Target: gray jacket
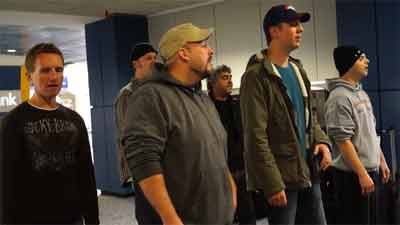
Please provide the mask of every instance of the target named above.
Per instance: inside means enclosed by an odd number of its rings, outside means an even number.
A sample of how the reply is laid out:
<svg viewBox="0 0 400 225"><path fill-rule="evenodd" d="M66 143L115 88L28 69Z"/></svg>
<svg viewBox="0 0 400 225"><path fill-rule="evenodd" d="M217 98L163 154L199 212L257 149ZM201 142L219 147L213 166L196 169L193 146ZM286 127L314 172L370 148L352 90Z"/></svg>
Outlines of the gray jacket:
<svg viewBox="0 0 400 225"><path fill-rule="evenodd" d="M336 143L340 141L351 140L364 167L368 170L373 170L379 168L380 158L380 146L377 138L375 118L373 114L373 109L368 95L362 90L360 84L355 87L341 78L335 79L327 80L328 85L328 89L330 92L329 98L325 104L325 116L327 129L327 133L335 143L333 150L333 166L336 168L347 171L351 171L351 167L346 162L343 158L341 152Z"/></svg>
<svg viewBox="0 0 400 225"><path fill-rule="evenodd" d="M119 162L120 178L121 183L123 184L130 181L131 177L129 169L127 164L125 155L123 151L122 137L121 136L124 124L124 120L125 118L128 105L128 101L129 97L133 92L137 90L140 85L140 81L136 79L132 79L129 83L122 88L121 89L114 103L114 108L116 129L117 157Z"/></svg>
<svg viewBox="0 0 400 225"><path fill-rule="evenodd" d="M126 123L124 127L122 139L129 167L135 181L140 181L148 177L158 174L163 174L168 192L179 215L185 224L227 224L233 221L232 192L229 179L229 171L227 165L227 140L226 133L213 103L207 95L193 88L186 87L166 72L158 72L150 79L144 82L141 87L128 99L132 104L128 104Z"/></svg>

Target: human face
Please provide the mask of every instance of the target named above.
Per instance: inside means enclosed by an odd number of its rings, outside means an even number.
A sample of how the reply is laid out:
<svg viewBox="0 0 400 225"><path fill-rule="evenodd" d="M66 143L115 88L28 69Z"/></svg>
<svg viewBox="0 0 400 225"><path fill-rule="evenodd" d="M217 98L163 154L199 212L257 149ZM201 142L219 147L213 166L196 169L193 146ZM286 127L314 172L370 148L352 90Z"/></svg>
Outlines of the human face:
<svg viewBox="0 0 400 225"><path fill-rule="evenodd" d="M215 87L215 94L219 94L222 95L221 97L228 95L230 95L232 91L232 85L233 87L232 80L232 75L228 72L224 72L220 73L214 87Z"/></svg>
<svg viewBox="0 0 400 225"><path fill-rule="evenodd" d="M368 70L369 60L365 54L362 54L356 61L352 67L351 67L349 71L351 74L355 74L357 77L357 78L362 79L362 78L367 76L368 74Z"/></svg>
<svg viewBox="0 0 400 225"><path fill-rule="evenodd" d="M207 77L211 74L213 67L211 62L212 60L213 53L214 53L212 48L208 46L207 40L202 40L204 41L196 42L191 42L186 44L184 48L188 50L188 63L190 67L191 70L196 74L200 76L200 79Z"/></svg>
<svg viewBox="0 0 400 225"><path fill-rule="evenodd" d="M28 75L28 79L31 81L34 86L35 94L34 92L34 97L40 100L55 102L56 97L60 91L62 86L64 65L62 59L59 55L52 53L40 53L36 58L34 66L34 71Z"/></svg>
<svg viewBox="0 0 400 225"><path fill-rule="evenodd" d="M301 38L303 33L304 29L300 21L296 20L297 21L290 22L288 23L284 22L275 27L273 27L272 31L273 39L275 39L281 48L282 48L289 53L294 50L300 47Z"/></svg>
<svg viewBox="0 0 400 225"><path fill-rule="evenodd" d="M140 79L145 77L149 75L152 71L154 67L154 65L156 61L157 54L154 52L151 52L147 53L135 61L134 60L134 64L136 72L136 78Z"/></svg>

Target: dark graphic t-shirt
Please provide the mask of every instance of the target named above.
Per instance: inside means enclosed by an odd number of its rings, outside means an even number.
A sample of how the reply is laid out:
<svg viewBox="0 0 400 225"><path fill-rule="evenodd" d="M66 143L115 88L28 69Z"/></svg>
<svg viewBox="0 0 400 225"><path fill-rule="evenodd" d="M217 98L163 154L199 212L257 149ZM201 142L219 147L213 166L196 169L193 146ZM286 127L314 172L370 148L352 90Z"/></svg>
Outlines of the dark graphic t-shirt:
<svg viewBox="0 0 400 225"><path fill-rule="evenodd" d="M7 115L2 122L1 137L1 149L3 153L4 164L2 174L2 183L4 183L4 223L24 223L29 224L52 223L57 224L72 223L84 218L87 223L98 223L98 216L97 193L95 183L94 172L86 129L83 121L77 113L65 107L61 106L54 110L46 110L35 108L27 103L23 103Z"/></svg>

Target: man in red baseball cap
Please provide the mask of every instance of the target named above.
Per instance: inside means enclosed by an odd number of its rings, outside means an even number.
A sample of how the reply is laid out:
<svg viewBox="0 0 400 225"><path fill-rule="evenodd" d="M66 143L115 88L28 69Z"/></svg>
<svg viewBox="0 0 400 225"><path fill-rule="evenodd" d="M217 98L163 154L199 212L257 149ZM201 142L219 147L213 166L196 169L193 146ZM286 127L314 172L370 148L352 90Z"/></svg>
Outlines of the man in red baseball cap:
<svg viewBox="0 0 400 225"><path fill-rule="evenodd" d="M265 16L263 22L268 48L251 57L241 82L240 101L242 114L245 150L245 159L248 178L248 189L262 191L266 199L264 204L268 205L269 214L268 218L270 224L326 224L318 178L319 169L325 169L329 166L331 159L329 148L330 143L328 138L321 129L311 110L310 82L300 60L290 57L291 52L300 47L301 40L304 29L302 24L310 20L310 13L298 13L293 6L285 5L279 5L271 8Z"/></svg>

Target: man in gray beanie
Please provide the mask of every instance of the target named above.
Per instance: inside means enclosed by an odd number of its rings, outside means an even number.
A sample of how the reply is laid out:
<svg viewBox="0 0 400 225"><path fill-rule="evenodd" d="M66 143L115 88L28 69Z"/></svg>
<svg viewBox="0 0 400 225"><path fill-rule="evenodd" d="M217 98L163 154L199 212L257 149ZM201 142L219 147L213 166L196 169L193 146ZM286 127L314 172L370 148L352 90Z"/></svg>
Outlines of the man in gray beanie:
<svg viewBox="0 0 400 225"><path fill-rule="evenodd" d="M375 210L376 206L374 190L380 175L384 184L388 181L390 172L387 165L377 137L375 119L370 100L366 92L361 89L360 81L367 76L369 60L364 52L356 47L352 46L340 46L335 49L333 54L336 67L339 72L339 78L328 80L327 82L330 93L329 97L325 105L325 114L327 133L334 142L333 155L334 181L338 196L338 224L375 224L376 220Z"/></svg>

